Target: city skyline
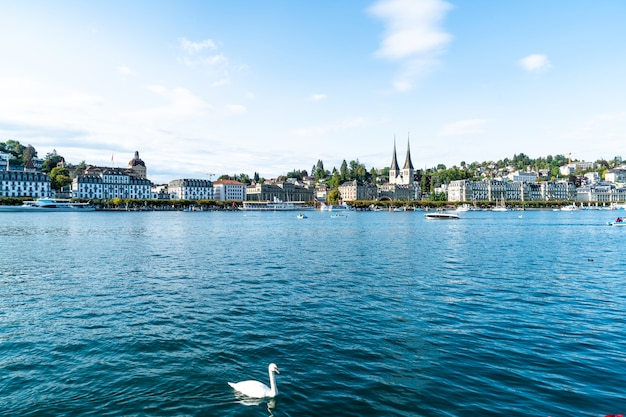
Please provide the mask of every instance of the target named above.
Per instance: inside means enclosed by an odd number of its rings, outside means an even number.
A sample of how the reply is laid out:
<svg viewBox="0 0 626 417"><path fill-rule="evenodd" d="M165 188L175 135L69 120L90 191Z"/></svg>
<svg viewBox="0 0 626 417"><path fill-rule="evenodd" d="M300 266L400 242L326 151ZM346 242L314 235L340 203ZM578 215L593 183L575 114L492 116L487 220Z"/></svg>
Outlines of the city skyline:
<svg viewBox="0 0 626 417"><path fill-rule="evenodd" d="M155 183L178 178L206 178L208 174L254 174L270 178L323 161L326 169L339 168L342 160L357 160L372 169L389 166L394 137L402 156L409 137L414 168L496 160L524 152L532 158L559 154L582 160L610 159L621 154L626 132L625 86L621 81L626 65L620 42L625 36L626 4L617 0L556 2L473 2L426 0L288 2L280 0L239 2L82 2L6 1L0 21L5 36L0 37L0 141L11 139L35 146L41 158L54 149L71 163L126 164L137 149Z"/></svg>

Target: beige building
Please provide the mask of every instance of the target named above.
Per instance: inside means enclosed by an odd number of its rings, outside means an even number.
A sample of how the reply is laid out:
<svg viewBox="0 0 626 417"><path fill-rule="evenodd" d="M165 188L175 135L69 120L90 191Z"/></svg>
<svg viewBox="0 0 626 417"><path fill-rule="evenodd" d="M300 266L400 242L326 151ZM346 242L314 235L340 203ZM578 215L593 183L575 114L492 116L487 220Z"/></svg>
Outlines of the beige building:
<svg viewBox="0 0 626 417"><path fill-rule="evenodd" d="M213 182L214 194L214 199L221 201L246 201L246 193L247 189L246 185L238 181L232 180L218 180Z"/></svg>
<svg viewBox="0 0 626 417"><path fill-rule="evenodd" d="M350 201L363 200L367 201L372 200L377 200L378 196L378 190L376 185L368 183L359 182L355 180L353 181L349 181L344 183L338 187L341 199L344 201Z"/></svg>

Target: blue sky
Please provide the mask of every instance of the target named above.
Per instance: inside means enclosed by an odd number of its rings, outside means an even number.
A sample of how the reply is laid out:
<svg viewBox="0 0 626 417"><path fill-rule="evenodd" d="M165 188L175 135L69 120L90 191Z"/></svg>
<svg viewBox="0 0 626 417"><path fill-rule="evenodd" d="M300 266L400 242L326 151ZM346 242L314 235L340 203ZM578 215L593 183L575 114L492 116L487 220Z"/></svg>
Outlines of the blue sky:
<svg viewBox="0 0 626 417"><path fill-rule="evenodd" d="M626 53L626 2L619 0L525 0L509 1L473 0L289 1L285 0L177 1L4 1L0 12L0 141L11 139L35 146L41 157L54 149L71 163L81 163L124 166L138 150L154 182L165 182L177 178L207 178L207 174L255 174L271 178L298 168L309 170L320 158L327 169L357 159L369 168L389 166L395 136L400 160L404 158L408 136L415 168L503 159L522 152L532 157L561 154L582 160L610 159L622 154L626 140Z"/></svg>

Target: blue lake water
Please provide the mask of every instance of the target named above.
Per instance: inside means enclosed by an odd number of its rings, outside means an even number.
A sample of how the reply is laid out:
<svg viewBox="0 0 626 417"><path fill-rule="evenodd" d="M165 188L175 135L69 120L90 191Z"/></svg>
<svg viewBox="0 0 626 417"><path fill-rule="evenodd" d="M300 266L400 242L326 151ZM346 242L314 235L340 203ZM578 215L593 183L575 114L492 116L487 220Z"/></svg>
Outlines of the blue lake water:
<svg viewBox="0 0 626 417"><path fill-rule="evenodd" d="M300 221L293 212L0 213L0 416L14 416L599 416L626 412L626 229L605 225L623 211L528 212L467 212L457 221L426 221L420 212L352 212L345 218L331 218L329 213L310 212ZM279 396L271 401L249 401L234 394L226 382L255 378L267 383L267 365L277 363Z"/></svg>

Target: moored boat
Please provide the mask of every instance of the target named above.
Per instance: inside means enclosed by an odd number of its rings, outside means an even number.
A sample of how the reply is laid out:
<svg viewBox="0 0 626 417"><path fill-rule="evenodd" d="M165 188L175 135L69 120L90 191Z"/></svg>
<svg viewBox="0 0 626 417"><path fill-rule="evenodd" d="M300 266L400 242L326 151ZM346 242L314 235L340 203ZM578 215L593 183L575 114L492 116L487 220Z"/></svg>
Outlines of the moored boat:
<svg viewBox="0 0 626 417"><path fill-rule="evenodd" d="M321 211L354 211L355 209L344 202L345 203L343 203L339 205L326 205L325 203L321 203L320 208Z"/></svg>

